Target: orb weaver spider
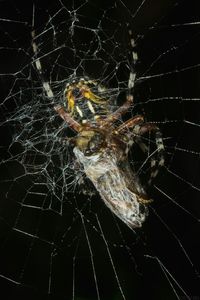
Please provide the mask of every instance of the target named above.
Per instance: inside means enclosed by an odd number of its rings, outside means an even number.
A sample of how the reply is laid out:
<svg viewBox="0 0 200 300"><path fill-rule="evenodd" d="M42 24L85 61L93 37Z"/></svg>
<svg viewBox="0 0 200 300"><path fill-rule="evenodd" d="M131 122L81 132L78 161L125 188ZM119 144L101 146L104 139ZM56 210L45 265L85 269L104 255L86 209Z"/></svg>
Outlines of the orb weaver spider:
<svg viewBox="0 0 200 300"><path fill-rule="evenodd" d="M108 208L131 229L141 227L148 214L148 209L147 205L152 201L147 195L138 177L131 168L128 158L128 153L133 144L137 143L144 152L148 152L148 147L141 140L141 136L149 132L153 132L155 139L156 149L158 160L151 158L151 167L152 171L148 184L156 177L158 170L164 163L163 153L164 147L161 133L158 127L151 123L145 123L143 115L136 115L119 125L118 122L121 117L128 112L133 103L133 91L136 75L134 71L130 71L128 83L128 91L125 102L114 111L110 108L109 99L101 95L106 93L107 90L95 81L88 78L75 79L66 85L64 92L64 104L54 106L55 110L58 114L71 129L75 131L76 136L68 139L69 143L73 146L73 152L79 164L83 166L85 174L91 181L100 195L102 199ZM133 64L134 66L137 61L137 54L135 51L135 43L130 30ZM46 92L48 97L53 97L53 93L48 82L43 82L43 87ZM38 58L36 61L36 67L40 73L43 72ZM37 46L34 41L34 31L33 34L33 51L37 53Z"/></svg>

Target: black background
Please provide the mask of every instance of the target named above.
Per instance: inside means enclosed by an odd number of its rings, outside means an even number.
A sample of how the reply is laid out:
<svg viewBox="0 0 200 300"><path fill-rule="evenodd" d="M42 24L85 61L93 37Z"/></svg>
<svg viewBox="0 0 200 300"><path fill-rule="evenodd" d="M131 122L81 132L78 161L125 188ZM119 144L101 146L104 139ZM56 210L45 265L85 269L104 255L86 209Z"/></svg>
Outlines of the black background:
<svg viewBox="0 0 200 300"><path fill-rule="evenodd" d="M143 108L148 119L162 122L175 119L179 121L172 126L165 124L161 126L164 137L170 137L164 141L167 147L166 160L166 168L156 182L151 191L153 197L160 200L154 203L149 217L142 230L137 233L137 239L124 225L120 224L124 239L124 248L129 246L130 252L117 248L111 247L116 269L122 281L122 285L127 299L177 299L170 282L172 283L181 299L187 299L170 276L162 271L159 265L159 259L191 298L200 300L199 287L199 275L195 273L199 265L199 227L198 222L178 206L179 205L190 211L192 215L199 216L199 191L176 178L171 177L167 170L168 168L196 186L199 186L200 171L199 156L191 152L187 155L175 150L175 146L200 153L199 130L198 126L188 127L184 121L199 123L200 117L199 102L182 102L181 98L199 98L199 85L200 75L198 67L185 71L180 71L188 66L199 65L200 41L200 25L183 26L184 23L199 21L198 1L161 1L158 6L158 1L148 1L140 10L136 17L132 18L128 12L124 15L117 11L113 19L118 19L122 22L130 22L135 36L140 36L138 47L141 59L138 69L141 77L150 64L158 55L171 47L178 47L179 51L165 56L151 70L154 74L177 70L172 77L138 82L136 93L141 102L147 97L165 97L174 95L180 98L171 105L170 101L162 101L156 104L145 104ZM6 268L13 270L13 278L18 278L18 269L21 264L20 259L27 257L28 261L23 280L18 284L0 277L1 290L5 292L1 299L72 299L71 292L72 279L70 277L74 255L77 247L67 248L67 243L62 244L59 238L65 231L72 208L66 204L65 211L62 217L56 215L49 211L41 212L43 225L42 229L45 233L34 233L38 236L48 236L48 240L53 240L53 233L57 232L53 247L39 239L32 244L32 238L26 237L13 229L19 207L16 203L20 202L19 197L20 186L16 188L16 196L10 202L4 197L6 186L1 185L2 191L1 220L1 228L2 246L0 254L0 275L5 273ZM20 20L27 23L27 25L11 22L1 22L1 69L0 73L16 73L26 62L30 62L27 55L20 51L10 51L9 47L15 46L24 49L30 49L31 37L32 2L10 1L0 1L1 18ZM78 228L83 227L81 219L67 239L73 241L73 235L78 236L80 247L76 259L77 287L75 291L77 300L90 299L97 299L94 284L87 278L93 279L93 272L91 266L91 259L84 233L79 236ZM103 248L99 248L100 243L99 238L88 224L88 231L97 267L101 299L122 299L113 274L109 265L108 253ZM103 204L92 204L91 210L98 213L104 232L110 245L118 240L119 234L110 213L105 209ZM57 2L50 4L46 1L36 1L35 5L36 9L35 28L42 31L51 13L58 10ZM52 293L47 295L48 285L47 280L51 254L56 244L59 256L55 260L53 277L54 281ZM15 76L1 76L1 101L13 85ZM26 232L32 231L28 227L29 212L24 209L20 227ZM10 144L10 133L3 127L1 140L3 146ZM126 1L125 4L132 13L140 2ZM86 210L86 219L97 226L95 217ZM172 203L170 199L159 193L157 187L161 189L175 200L178 205ZM96 1L92 2L99 8L107 8L107 2ZM193 261L194 267L189 264L180 243ZM95 20L95 15L92 5L85 12L86 16L92 14ZM137 265L137 272L128 253L133 255ZM76 203L76 207L84 200L88 200L81 195ZM68 8L72 9L71 1L65 1ZM33 247L30 257L27 255L29 247ZM168 24L181 24L181 26L169 27ZM14 109L9 101L8 111ZM3 159L6 154L4 149L2 153ZM161 218L155 216L154 209ZM40 266L45 266L45 272ZM2 107L3 119L5 114ZM150 29L154 25L156 29ZM32 227L36 226L33 221ZM17 87L21 84L20 80Z"/></svg>

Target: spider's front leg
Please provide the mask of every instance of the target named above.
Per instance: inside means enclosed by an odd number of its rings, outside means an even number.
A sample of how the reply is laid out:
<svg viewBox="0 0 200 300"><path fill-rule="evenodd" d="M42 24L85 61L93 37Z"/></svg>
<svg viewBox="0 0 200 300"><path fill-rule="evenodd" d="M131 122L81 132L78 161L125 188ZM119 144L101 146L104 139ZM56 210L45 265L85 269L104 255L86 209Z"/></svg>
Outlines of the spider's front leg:
<svg viewBox="0 0 200 300"><path fill-rule="evenodd" d="M119 119L121 116L127 112L133 103L133 96L130 94L128 94L127 97L127 99L124 104L106 118L103 123L104 123L104 126L110 124L111 124L115 121Z"/></svg>
<svg viewBox="0 0 200 300"><path fill-rule="evenodd" d="M111 124L117 120L124 114L126 113L133 104L133 100L134 100L133 96L130 91L132 91L134 86L135 78L135 73L131 72L130 73L128 85L128 89L129 91L126 97L126 99L125 103L121 106L114 112L107 117L104 121L104 126L110 124Z"/></svg>
<svg viewBox="0 0 200 300"><path fill-rule="evenodd" d="M79 132L82 126L76 121L71 117L69 113L67 113L63 107L59 105L58 105L54 107L55 110L59 115L70 127L71 128L77 132Z"/></svg>
<svg viewBox="0 0 200 300"><path fill-rule="evenodd" d="M128 130L126 129L130 129L135 127L136 125L141 124L144 122L144 117L141 115L137 115L130 119L125 122L116 129L116 131L118 134L122 134Z"/></svg>
<svg viewBox="0 0 200 300"><path fill-rule="evenodd" d="M135 50L136 47L134 38L133 37L132 31L129 27L130 44L131 48L132 59L132 63L130 67L130 72L128 82L128 90L125 103L114 112L110 115L104 120L104 126L110 124L119 119L122 115L126 113L133 104L133 100L134 100L133 96L133 92L135 84L136 75L135 68L138 58L137 52Z"/></svg>

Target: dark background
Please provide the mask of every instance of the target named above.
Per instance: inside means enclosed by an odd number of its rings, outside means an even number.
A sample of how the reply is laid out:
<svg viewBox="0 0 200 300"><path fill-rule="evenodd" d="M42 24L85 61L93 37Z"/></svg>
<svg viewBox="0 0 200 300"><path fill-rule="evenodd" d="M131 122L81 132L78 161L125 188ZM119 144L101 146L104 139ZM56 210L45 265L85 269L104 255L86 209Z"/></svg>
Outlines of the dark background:
<svg viewBox="0 0 200 300"><path fill-rule="evenodd" d="M135 235L121 223L117 226L111 214L94 196L91 203L86 204L85 208L79 210L83 202L88 202L87 196L79 196L76 200L69 194L70 203L75 202L75 209L65 202L62 216L47 210L40 210L38 215L22 207L19 219L21 187L19 181L11 198L6 199L7 186L1 183L2 199L0 208L1 216L1 233L2 245L0 255L0 274L13 279L13 283L0 276L1 290L5 292L1 299L72 299L72 269L75 261L76 277L75 300L97 299L91 262L91 257L80 211L85 215L84 221L92 248L100 291L100 299L122 299L110 262L109 255L99 232L97 234L92 226L98 227L97 214L113 257L114 264L127 300L129 299L187 299L180 287L193 299L200 299L199 286L199 223L193 216L199 217L199 190L193 187L199 187L200 168L199 159L199 126L188 126L185 120L199 124L200 117L200 101L183 101L183 99L199 98L199 81L200 25L182 25L186 23L200 21L198 1L160 1L150 1L144 3L136 17L132 13L141 1L123 1L127 8L121 11L123 5L118 3L119 8L112 17L120 22L129 22L135 36L138 36L138 51L141 61L138 66L139 77L175 71L174 75L147 80L139 80L135 90L139 105L135 105L139 112L144 112L147 119L159 122L166 146L166 167L158 178L150 192L155 200L150 211L150 215L142 230ZM21 1L0 1L1 18L21 21L24 23L1 22L1 73L13 74L31 61L31 37L32 1L21 4ZM57 2L50 4L46 1L36 1L35 26L38 32L42 32L50 17L61 6ZM1 102L15 83L16 90L29 82L27 71L15 75L1 76ZM107 1L92 1L82 13L97 21L101 15L100 8L108 8ZM2 157L7 157L6 150L11 140L12 129L1 127ZM156 103L146 102L142 99L161 97L169 97L172 95L178 98L172 102L164 100ZM9 100L7 105L1 107L2 119L16 107ZM145 73L152 61L167 50L175 48L165 55L151 69L149 73ZM53 259L52 287L51 294L48 295L49 268ZM72 229L67 233L71 220L75 215L79 216ZM122 28L122 34L118 36L121 44L126 48L124 31ZM16 174L15 165L6 165L8 173ZM106 30L115 27L108 18L104 25ZM45 70L47 79L50 70L47 68L54 62L46 60ZM73 10L72 1L62 1L68 9ZM168 170L178 174L185 182L171 175ZM2 179L6 173L4 166L1 170ZM189 152L177 151L178 148L188 149ZM186 259L185 250L194 266ZM90 72L98 77L98 69ZM167 196L159 192L158 188L165 192ZM173 123L166 123L171 120L179 120ZM64 76L61 70L59 80ZM195 64L196 68L187 68ZM64 38L64 31L59 38ZM124 77L123 70L119 76ZM173 28L169 24L177 24ZM22 233L15 230L21 228ZM23 235L24 231L31 235ZM191 214L186 213L184 209L188 210ZM175 206L170 197L176 202ZM24 270L24 275L19 271ZM13 47L19 49L13 51ZM20 183L26 187L26 183ZM186 183L191 182L193 186Z"/></svg>

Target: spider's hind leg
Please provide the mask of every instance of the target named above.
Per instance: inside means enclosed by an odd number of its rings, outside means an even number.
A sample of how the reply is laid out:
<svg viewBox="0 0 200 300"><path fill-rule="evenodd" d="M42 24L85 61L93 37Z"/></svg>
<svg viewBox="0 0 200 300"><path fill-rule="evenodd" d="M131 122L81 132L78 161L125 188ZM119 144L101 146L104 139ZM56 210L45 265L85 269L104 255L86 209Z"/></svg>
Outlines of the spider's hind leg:
<svg viewBox="0 0 200 300"><path fill-rule="evenodd" d="M148 153L150 161L150 168L151 170L149 179L147 183L149 187L150 186L155 178L158 174L161 167L164 166L164 145L163 143L162 134L159 128L153 124L149 123L143 123L143 124L136 128L135 129L137 132L138 138L136 138L136 141L139 146L144 153ZM153 152L149 154L149 147L146 143L142 142L141 136L145 134L146 133L151 133L151 131L154 135L156 149Z"/></svg>
<svg viewBox="0 0 200 300"><path fill-rule="evenodd" d="M151 186L152 182L157 175L160 169L164 164L164 146L162 137L162 133L158 127L151 123L144 123L144 119L142 115L137 115L127 121L121 125L116 129L116 134L125 135L127 136L129 140L127 149L127 153L128 153L133 144L137 143L143 153L147 154L147 158L142 165L143 166L146 162L150 160L150 167L151 171L149 179L146 185ZM147 143L143 142L146 139L142 136L147 133L152 133L154 136L155 143L151 138L150 142L155 144L155 150L150 154L150 145L147 145Z"/></svg>
<svg viewBox="0 0 200 300"><path fill-rule="evenodd" d="M130 48L131 56L130 71L128 83L128 93L127 97L132 94L135 85L136 71L136 66L138 59L138 55L136 49L136 45L131 28L129 27L128 31L130 40ZM129 26L128 24L127 26Z"/></svg>

